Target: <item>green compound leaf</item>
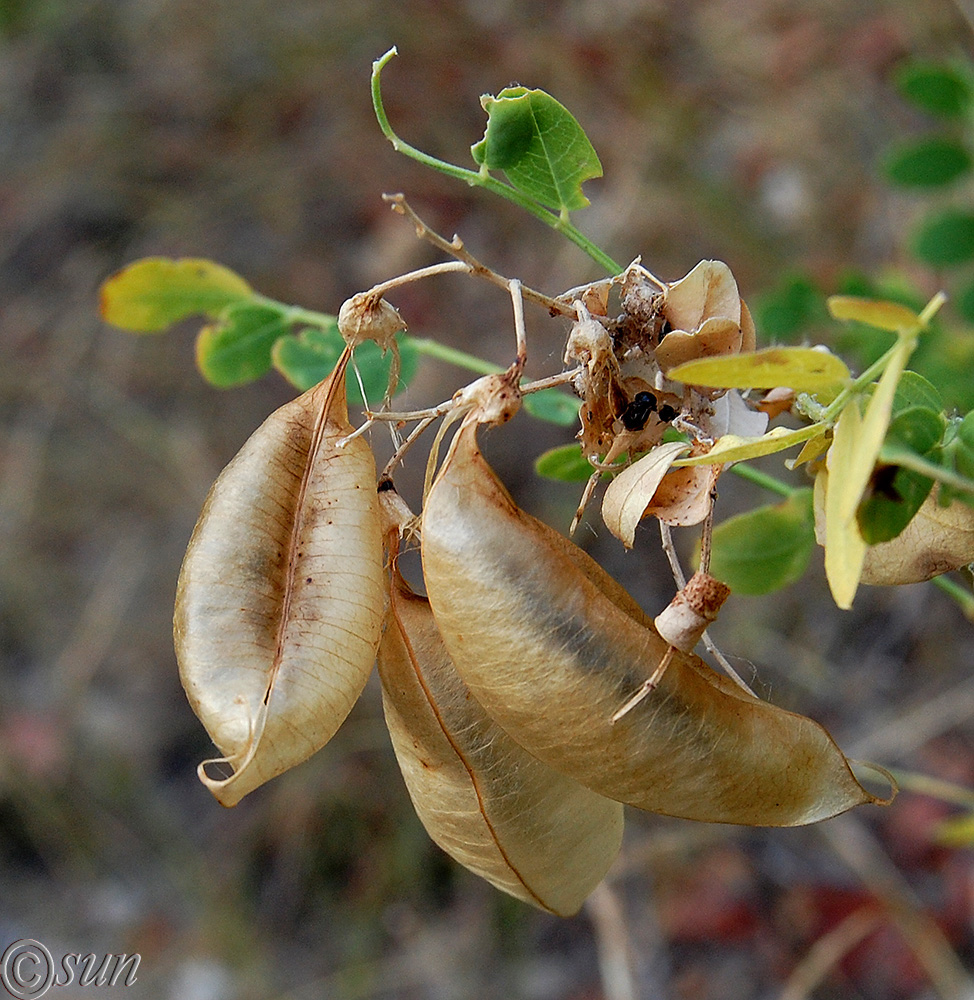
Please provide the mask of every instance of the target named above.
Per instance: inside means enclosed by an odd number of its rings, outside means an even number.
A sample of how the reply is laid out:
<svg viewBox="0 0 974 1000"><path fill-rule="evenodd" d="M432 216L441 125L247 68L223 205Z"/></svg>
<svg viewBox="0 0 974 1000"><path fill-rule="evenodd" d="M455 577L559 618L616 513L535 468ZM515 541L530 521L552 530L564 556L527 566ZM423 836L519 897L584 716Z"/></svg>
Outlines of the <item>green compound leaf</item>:
<svg viewBox="0 0 974 1000"><path fill-rule="evenodd" d="M556 389L552 388L528 394L523 397L523 404L526 411L538 419L561 426L572 426L578 421L580 403L578 399Z"/></svg>
<svg viewBox="0 0 974 1000"><path fill-rule="evenodd" d="M713 533L710 571L713 576L729 585L734 593L753 595L767 594L794 582L803 575L815 546L813 492L809 487L798 490L782 503L763 507L731 518L716 526Z"/></svg>
<svg viewBox="0 0 974 1000"><path fill-rule="evenodd" d="M687 384L726 388L765 388L786 387L801 391L817 391L842 383L850 377L850 371L842 360L828 351L813 348L784 346L764 349L752 352L700 359L684 363L669 371L667 377Z"/></svg>
<svg viewBox="0 0 974 1000"><path fill-rule="evenodd" d="M934 136L899 146L889 154L883 168L888 180L901 186L929 188L947 185L969 171L974 163L968 150L961 143L946 137Z"/></svg>
<svg viewBox="0 0 974 1000"><path fill-rule="evenodd" d="M217 322L202 327L196 342L196 362L203 376L212 384L222 389L252 382L265 374L272 368L271 351L277 340L289 333L290 327L280 309L244 301L229 305L221 313Z"/></svg>
<svg viewBox="0 0 974 1000"><path fill-rule="evenodd" d="M542 90L514 87L503 90L498 96L484 95L480 101L488 116L488 123L484 138L470 148L473 159L485 170L502 170L513 187L545 206L558 211L565 217L568 212L585 207L589 202L581 190L582 182L602 175L602 167L595 151L580 125L566 108Z"/></svg>
<svg viewBox="0 0 974 1000"><path fill-rule="evenodd" d="M231 303L251 299L254 294L247 282L232 271L209 260L188 258L177 260L161 257L139 259L104 281L100 291L100 314L105 321L127 330L137 332L157 332L190 316L202 314L215 318Z"/></svg>
<svg viewBox="0 0 974 1000"><path fill-rule="evenodd" d="M927 62L909 62L897 71L895 81L900 92L915 105L925 111L944 117L960 117L970 108L974 95L969 78L952 67Z"/></svg>
<svg viewBox="0 0 974 1000"><path fill-rule="evenodd" d="M595 470L583 455L579 443L574 443L553 448L541 454L534 462L535 471L540 477L563 482L583 482L588 480Z"/></svg>
<svg viewBox="0 0 974 1000"><path fill-rule="evenodd" d="M953 209L947 209L926 219L917 230L912 241L912 251L920 261L932 267L947 267L971 261L974 257L974 213Z"/></svg>
<svg viewBox="0 0 974 1000"><path fill-rule="evenodd" d="M273 366L301 391L310 388L330 373L345 345L336 323L326 329L306 328L296 335L285 336L277 341L272 350ZM393 356L389 350L383 358L381 348L372 341L366 341L354 349L353 362L361 377L369 405L377 406L385 393ZM418 352L408 336L400 334L395 337L400 349L401 367L397 392L406 387L415 374L418 364ZM348 400L354 405L365 405L357 378L351 372L347 378Z"/></svg>

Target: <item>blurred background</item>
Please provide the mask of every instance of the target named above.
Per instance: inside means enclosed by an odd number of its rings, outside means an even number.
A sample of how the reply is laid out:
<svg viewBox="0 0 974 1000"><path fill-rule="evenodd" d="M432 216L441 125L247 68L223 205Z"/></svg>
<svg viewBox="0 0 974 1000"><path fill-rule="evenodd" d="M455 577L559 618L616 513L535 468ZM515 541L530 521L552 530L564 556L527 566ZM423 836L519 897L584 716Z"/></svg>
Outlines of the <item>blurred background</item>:
<svg viewBox="0 0 974 1000"><path fill-rule="evenodd" d="M0 0L0 946L33 936L54 953L140 953L139 981L119 994L163 1000L629 1000L633 998L913 998L970 996L974 971L974 861L962 831L946 843L943 824L974 809L974 625L933 586L861 590L851 613L834 609L817 552L803 581L768 597L737 597L726 606L714 635L738 668L779 704L819 718L848 752L951 785L923 795L918 777L887 811L870 808L814 828L774 831L696 825L629 811L625 848L604 889L578 917L561 921L508 899L456 866L430 843L411 809L385 732L375 677L339 735L310 761L224 811L196 779L195 766L212 751L179 686L171 642L171 608L179 562L208 486L262 418L295 393L278 374L232 392L207 387L194 369L192 322L161 336L132 336L99 322L97 287L112 272L142 255L207 256L234 268L265 295L328 312L368 285L438 258L379 198L401 189L426 221L497 269L551 294L600 276L594 263L517 208L397 157L374 123L369 96L370 63L395 43L400 53L383 74L387 109L398 134L422 149L464 165L486 122L478 98L515 82L546 89L574 112L600 153L605 171L575 222L613 256L675 280L703 257L728 261L748 302L780 304L782 287L834 290L847 272L896 278L929 295L944 282L910 256L907 238L930 198L890 187L878 166L889 144L932 128L932 120L904 102L890 81L902 59L969 60L974 36L962 0L465 0ZM513 348L509 298L489 285L445 275L393 298L415 332L506 364ZM521 416L486 447L520 504L564 530L578 501L578 488L535 478L533 457L574 433ZM655 615L674 591L651 529L628 555L590 515L579 539ZM534 376L559 371L565 327L535 309L527 314ZM429 406L469 379L460 370L427 360L402 405ZM772 499L746 483L722 481L722 516ZM760 334L829 342L830 328L764 329L778 313L756 308ZM403 471L404 491L416 490L424 463L417 457ZM970 345L969 324L948 312L958 343ZM51 996L92 995L66 986Z"/></svg>

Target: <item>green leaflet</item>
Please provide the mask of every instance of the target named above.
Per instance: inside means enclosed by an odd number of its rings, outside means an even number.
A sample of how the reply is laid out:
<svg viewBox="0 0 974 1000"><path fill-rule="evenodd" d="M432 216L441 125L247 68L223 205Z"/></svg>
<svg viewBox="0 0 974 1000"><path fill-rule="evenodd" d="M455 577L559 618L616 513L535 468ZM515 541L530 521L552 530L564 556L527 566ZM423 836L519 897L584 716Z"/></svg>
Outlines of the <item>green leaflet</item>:
<svg viewBox="0 0 974 1000"><path fill-rule="evenodd" d="M934 268L957 265L974 259L974 212L950 208L926 218L914 235L912 246L913 253L922 262Z"/></svg>
<svg viewBox="0 0 974 1000"><path fill-rule="evenodd" d="M297 334L281 337L272 349L273 366L297 388L302 391L317 383L331 371L345 345L336 322L334 326L325 330L309 327ZM391 351L384 356L376 342L368 341L355 348L353 362L361 377L369 406L377 406L386 391L392 359ZM396 339L400 349L401 369L397 391L405 388L415 374L418 363L418 352L407 335L399 334ZM347 378L348 400L354 405L364 405L361 390L353 373Z"/></svg>
<svg viewBox="0 0 974 1000"><path fill-rule="evenodd" d="M574 443L552 448L538 456L534 464L535 471L538 475L551 480L567 482L583 482L588 480L595 470L584 456L578 443Z"/></svg>
<svg viewBox="0 0 974 1000"><path fill-rule="evenodd" d="M535 418L561 426L572 426L579 420L579 400L555 388L551 388L528 394L524 396L523 401L524 409Z"/></svg>
<svg viewBox="0 0 974 1000"><path fill-rule="evenodd" d="M241 385L255 380L268 372L272 365L271 351L276 341L287 334L290 328L280 310L269 306L243 301L229 304L221 313L217 321L202 328L196 342L196 360L200 371L211 384L223 388Z"/></svg>
<svg viewBox="0 0 974 1000"><path fill-rule="evenodd" d="M932 136L899 145L888 154L884 166L884 172L890 181L900 186L918 188L930 188L947 185L971 170L972 156L963 145L954 139L943 136Z"/></svg>
<svg viewBox="0 0 974 1000"><path fill-rule="evenodd" d="M488 125L483 139L471 147L472 158L486 171L502 170L513 187L563 216L590 203L580 188L583 182L602 175L602 168L596 152L578 122L564 106L542 90L513 87L502 90L498 96L484 95L480 100L488 116Z"/></svg>
<svg viewBox="0 0 974 1000"><path fill-rule="evenodd" d="M771 593L799 579L805 571L815 544L812 488L801 488L782 503L767 505L729 519L717 525L713 533L710 571L713 576L729 585L734 593L756 595Z"/></svg>
<svg viewBox="0 0 974 1000"><path fill-rule="evenodd" d="M929 62L911 61L899 67L896 74L896 84L901 93L916 106L930 113L949 118L960 117L970 108L974 94L968 76L949 66Z"/></svg>

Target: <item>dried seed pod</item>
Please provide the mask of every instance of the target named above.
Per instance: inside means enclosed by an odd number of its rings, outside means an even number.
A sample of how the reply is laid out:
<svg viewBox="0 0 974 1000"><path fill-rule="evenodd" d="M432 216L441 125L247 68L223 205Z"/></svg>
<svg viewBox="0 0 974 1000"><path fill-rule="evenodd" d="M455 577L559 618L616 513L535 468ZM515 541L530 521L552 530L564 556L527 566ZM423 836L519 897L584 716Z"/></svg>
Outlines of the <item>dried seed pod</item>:
<svg viewBox="0 0 974 1000"><path fill-rule="evenodd" d="M863 803L879 801L859 784L841 752L821 725L745 694L690 653L676 650L656 689L614 723L612 718L653 675L669 648L649 619L594 562L540 522L519 510L484 460L477 445L475 422L467 420L458 432L428 496L423 513L423 565L428 594L443 640L462 678L493 719L532 754L599 793L648 810L698 820L774 826L798 825L824 819Z"/></svg>
<svg viewBox="0 0 974 1000"><path fill-rule="evenodd" d="M608 870L620 847L623 825L623 806L589 790L532 757L494 724L461 681L443 645L427 600L415 594L402 578L392 558L388 620L378 654L385 715L396 755L417 814L433 840L451 857L498 888L530 904L566 917L575 912ZM391 514L393 526L401 517L396 493L380 492L380 505ZM395 527L389 549L395 549Z"/></svg>
<svg viewBox="0 0 974 1000"><path fill-rule="evenodd" d="M198 775L223 805L233 805L257 786L310 756L331 738L356 701L369 675L379 640L385 589L373 457L362 438L339 444L351 430L345 402L346 351L331 377L273 413L254 433L212 486L186 552L178 582L174 622L174 638L181 679L191 705L224 757L200 764ZM222 761L234 769L230 777L212 778L206 768Z"/></svg>

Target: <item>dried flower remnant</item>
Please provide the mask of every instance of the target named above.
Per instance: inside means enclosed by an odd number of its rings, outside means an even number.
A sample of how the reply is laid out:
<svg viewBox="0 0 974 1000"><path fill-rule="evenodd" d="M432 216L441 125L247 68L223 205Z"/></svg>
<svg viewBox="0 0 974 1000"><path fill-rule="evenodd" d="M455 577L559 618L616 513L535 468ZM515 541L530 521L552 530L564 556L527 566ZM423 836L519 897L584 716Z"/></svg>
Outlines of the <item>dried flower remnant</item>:
<svg viewBox="0 0 974 1000"><path fill-rule="evenodd" d="M656 353L658 363L665 372L679 364L699 358L751 351L755 349L755 329L749 311L740 296L736 282L729 268L722 261L701 261L685 278L670 285L664 293L661 311L671 328L662 339Z"/></svg>

